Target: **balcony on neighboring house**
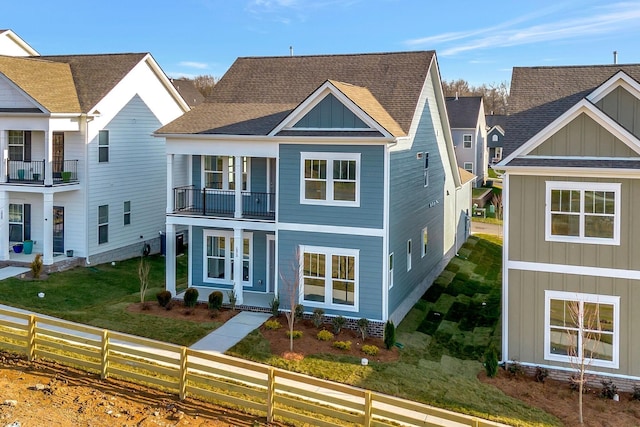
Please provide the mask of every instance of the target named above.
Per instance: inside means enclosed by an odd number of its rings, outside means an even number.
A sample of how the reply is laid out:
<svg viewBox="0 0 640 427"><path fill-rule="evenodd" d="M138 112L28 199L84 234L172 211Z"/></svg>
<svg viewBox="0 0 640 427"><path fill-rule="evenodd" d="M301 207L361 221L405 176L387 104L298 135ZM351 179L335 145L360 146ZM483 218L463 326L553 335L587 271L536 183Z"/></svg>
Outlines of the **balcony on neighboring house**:
<svg viewBox="0 0 640 427"><path fill-rule="evenodd" d="M7 160L6 169L6 182L13 184L40 185L45 185L47 163L44 160L40 161L29 161ZM74 183L78 183L78 160L65 160L63 161L55 161L51 163L52 171L52 185L60 185Z"/></svg>
<svg viewBox="0 0 640 427"><path fill-rule="evenodd" d="M236 195L234 190L221 190L208 188L200 189L192 186L174 187L174 214L181 214L203 216L232 218L236 217ZM242 201L240 218L264 220L275 220L275 193L241 191Z"/></svg>

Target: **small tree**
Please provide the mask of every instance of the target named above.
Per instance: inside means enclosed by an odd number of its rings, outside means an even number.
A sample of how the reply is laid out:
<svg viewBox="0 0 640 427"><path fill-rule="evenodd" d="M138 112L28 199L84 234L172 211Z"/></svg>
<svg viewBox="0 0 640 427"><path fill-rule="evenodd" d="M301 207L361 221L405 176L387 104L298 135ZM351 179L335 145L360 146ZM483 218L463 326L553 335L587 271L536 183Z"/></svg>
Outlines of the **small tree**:
<svg viewBox="0 0 640 427"><path fill-rule="evenodd" d="M143 307L146 307L145 299L147 290L148 289L150 268L150 264L146 261L144 257L140 257L140 262L138 268L138 273L140 284L140 300Z"/></svg>
<svg viewBox="0 0 640 427"><path fill-rule="evenodd" d="M392 320L387 320L384 330L384 343L386 348L389 349L395 344L395 326Z"/></svg>
<svg viewBox="0 0 640 427"><path fill-rule="evenodd" d="M302 264L300 261L300 253L298 248L295 254L295 258L292 260L289 275L280 274L282 284L281 288L284 299L288 305L285 315L288 323L288 335L290 339L290 351L293 352L294 328L297 318L296 313L297 303L299 298L300 286L300 279L302 276Z"/></svg>
<svg viewBox="0 0 640 427"><path fill-rule="evenodd" d="M34 258L30 265L32 276L35 279L39 279L42 272L43 266L42 254L38 253L37 253Z"/></svg>
<svg viewBox="0 0 640 427"><path fill-rule="evenodd" d="M357 323L360 334L361 333L362 338L363 342L366 338L368 333L369 320L366 318L360 318Z"/></svg>

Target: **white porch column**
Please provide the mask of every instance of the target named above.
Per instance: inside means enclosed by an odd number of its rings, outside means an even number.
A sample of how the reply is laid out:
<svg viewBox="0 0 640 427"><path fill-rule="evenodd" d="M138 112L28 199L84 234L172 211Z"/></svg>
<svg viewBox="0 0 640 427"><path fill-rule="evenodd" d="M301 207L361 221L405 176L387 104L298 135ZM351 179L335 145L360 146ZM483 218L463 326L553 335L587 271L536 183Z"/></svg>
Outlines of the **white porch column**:
<svg viewBox="0 0 640 427"><path fill-rule="evenodd" d="M53 264L53 207L54 197L53 193L45 193L43 196L44 203L43 204L43 216L44 220L43 239L43 265L49 265ZM49 167L47 171L50 179L51 177Z"/></svg>
<svg viewBox="0 0 640 427"><path fill-rule="evenodd" d="M166 290L171 292L172 296L176 296L176 249L175 244L176 238L175 225L167 224L165 234L165 247L166 277Z"/></svg>
<svg viewBox="0 0 640 427"><path fill-rule="evenodd" d="M52 159L53 155L53 132L48 129L45 133L45 165L44 184L49 187L53 185ZM49 213L49 217L53 216L52 215L52 207ZM46 259L46 255L44 255L44 264L47 264ZM52 235L48 237L52 239ZM45 227L46 229L46 222ZM45 252L46 254L46 247Z"/></svg>
<svg viewBox="0 0 640 427"><path fill-rule="evenodd" d="M167 188L166 187L167 195L167 200L166 213L168 214L173 213L175 205L174 203L173 178L173 168L174 154L167 154L166 164L167 170L166 169L167 175L167 184L166 182Z"/></svg>
<svg viewBox="0 0 640 427"><path fill-rule="evenodd" d="M243 171L242 156L235 156L234 161L234 169L235 191L235 211L234 218L242 218L242 181Z"/></svg>
<svg viewBox="0 0 640 427"><path fill-rule="evenodd" d="M233 250L234 260L233 287L236 297L236 304L240 305L243 304L243 233L243 229L239 228L234 228L234 246Z"/></svg>
<svg viewBox="0 0 640 427"><path fill-rule="evenodd" d="M10 259L9 242L9 199L8 195L6 191L0 191L0 242L2 242L0 245L0 260L6 261Z"/></svg>

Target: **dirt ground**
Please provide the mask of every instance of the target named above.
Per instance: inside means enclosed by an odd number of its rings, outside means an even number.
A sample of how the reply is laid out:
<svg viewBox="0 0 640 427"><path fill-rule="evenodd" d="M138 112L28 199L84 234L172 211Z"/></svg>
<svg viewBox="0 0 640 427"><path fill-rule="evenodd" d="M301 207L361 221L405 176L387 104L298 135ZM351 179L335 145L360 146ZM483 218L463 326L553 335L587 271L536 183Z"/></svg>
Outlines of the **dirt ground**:
<svg viewBox="0 0 640 427"><path fill-rule="evenodd" d="M51 363L39 361L32 364L21 358L0 352L0 426L20 427L50 425L61 426L254 426L264 425L265 419L190 399L181 402L173 395L112 379L101 380L98 376ZM567 426L578 426L577 393L570 390L569 384L548 379L542 384L524 375L513 376L501 369L497 378L488 378L482 372L478 379L495 386L507 394L555 415ZM367 357L370 361L393 362L399 358L399 349L386 350L381 339L368 337L363 341L355 331L343 330L335 339L352 342L351 351L335 349L330 343L317 340L317 330L310 321L298 322L295 329L303 331L303 337L294 341L295 358L319 353L350 354L357 357ZM584 395L584 425L588 427L640 426L640 401L631 401L629 393L620 393L620 402L600 398L596 389ZM154 315L208 322L213 319L204 304L188 313L179 303L170 310L166 310L153 303L145 311L137 304L132 304L128 310ZM261 327L261 332L270 341L272 353L289 356L289 340L286 336L287 323L284 316L280 316L281 329L273 331ZM363 344L377 345L380 350L377 356L367 356L361 350ZM238 313L223 309L214 320L224 321ZM326 329L331 330L330 325L325 325Z"/></svg>

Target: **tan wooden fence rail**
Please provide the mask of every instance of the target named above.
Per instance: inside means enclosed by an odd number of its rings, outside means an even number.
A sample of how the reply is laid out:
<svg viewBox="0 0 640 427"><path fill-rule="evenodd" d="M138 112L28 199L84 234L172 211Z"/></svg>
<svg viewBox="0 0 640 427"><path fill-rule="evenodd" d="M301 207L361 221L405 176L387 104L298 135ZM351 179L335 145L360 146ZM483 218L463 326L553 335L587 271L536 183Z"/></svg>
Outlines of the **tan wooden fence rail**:
<svg viewBox="0 0 640 427"><path fill-rule="evenodd" d="M26 356L30 359L42 358L100 374L102 378L115 377L136 383L174 392L182 399L189 396L266 415L268 423L274 418L320 426L362 425L367 426L391 426L395 425L495 427L501 424L358 388L315 378L216 353L212 354L152 340L68 322L48 317L10 310L0 309L0 347Z"/></svg>

